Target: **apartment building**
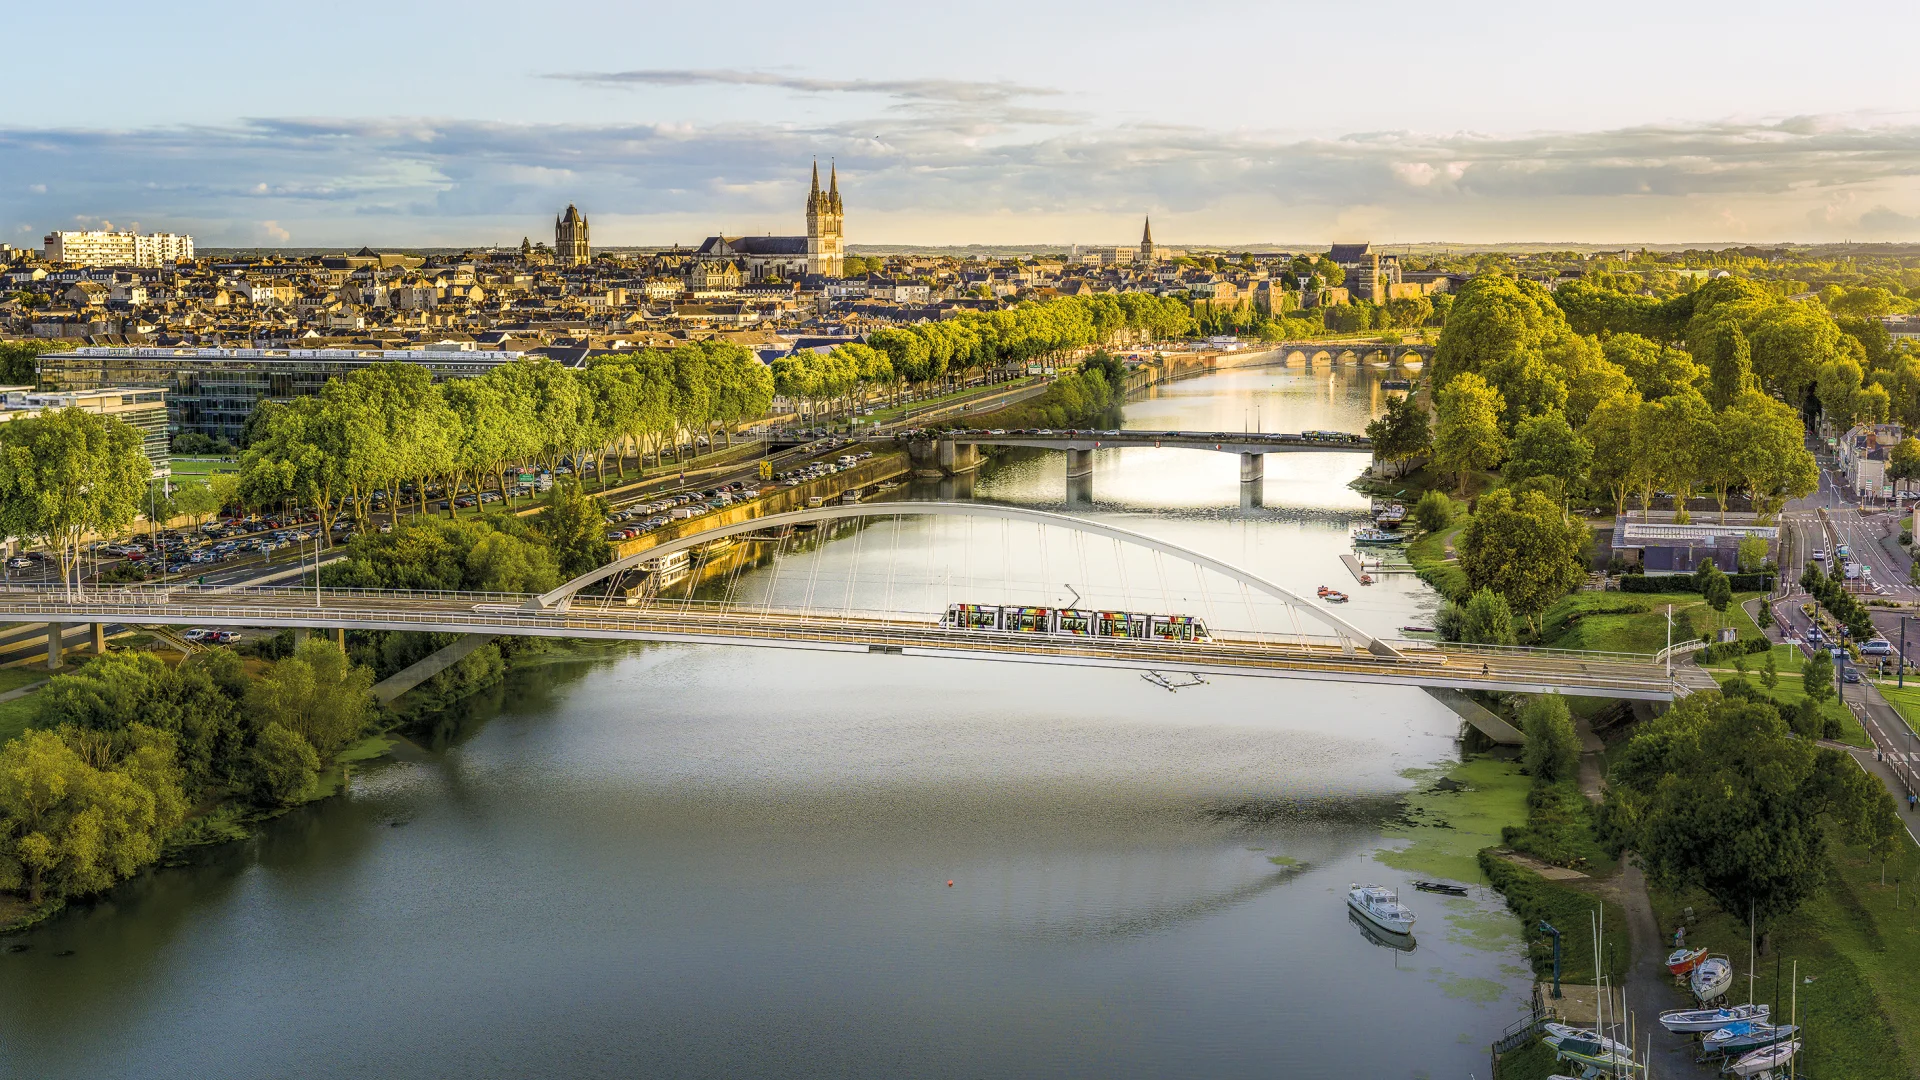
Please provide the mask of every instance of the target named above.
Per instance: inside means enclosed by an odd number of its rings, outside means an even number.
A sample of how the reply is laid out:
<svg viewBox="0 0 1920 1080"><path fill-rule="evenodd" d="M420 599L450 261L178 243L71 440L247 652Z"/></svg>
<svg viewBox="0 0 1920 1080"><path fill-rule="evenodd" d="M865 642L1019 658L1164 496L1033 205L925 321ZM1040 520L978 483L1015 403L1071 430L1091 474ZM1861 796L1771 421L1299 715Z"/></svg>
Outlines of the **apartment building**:
<svg viewBox="0 0 1920 1080"><path fill-rule="evenodd" d="M194 258L194 242L190 235L165 233L143 234L126 231L58 231L48 233L43 240L43 256L46 262L79 265L156 267Z"/></svg>

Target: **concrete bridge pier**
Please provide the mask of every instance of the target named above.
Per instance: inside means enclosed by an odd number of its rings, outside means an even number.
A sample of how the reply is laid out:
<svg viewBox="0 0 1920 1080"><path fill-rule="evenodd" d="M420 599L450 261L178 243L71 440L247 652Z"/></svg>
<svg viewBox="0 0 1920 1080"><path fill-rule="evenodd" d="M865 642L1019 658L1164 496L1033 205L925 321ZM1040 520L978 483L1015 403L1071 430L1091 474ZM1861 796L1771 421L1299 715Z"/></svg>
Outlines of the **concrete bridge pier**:
<svg viewBox="0 0 1920 1080"><path fill-rule="evenodd" d="M943 439L938 442L937 462L940 469L946 476L973 471L981 464L977 445L970 443L959 443L950 439Z"/></svg>
<svg viewBox="0 0 1920 1080"><path fill-rule="evenodd" d="M1258 484L1264 481L1264 454L1250 453L1242 453L1240 457L1240 483L1245 484Z"/></svg>
<svg viewBox="0 0 1920 1080"><path fill-rule="evenodd" d="M107 650L106 627L104 623L95 622L90 624L91 632L91 642L94 655L99 656L105 655Z"/></svg>
<svg viewBox="0 0 1920 1080"><path fill-rule="evenodd" d="M64 629L64 623L46 623L47 629L47 670L56 671L62 666L63 654L63 643L62 636Z"/></svg>
<svg viewBox="0 0 1920 1080"><path fill-rule="evenodd" d="M1085 476L1091 476L1093 472L1093 451L1089 449L1079 449L1070 447L1067 451L1067 470L1066 475L1070 478Z"/></svg>

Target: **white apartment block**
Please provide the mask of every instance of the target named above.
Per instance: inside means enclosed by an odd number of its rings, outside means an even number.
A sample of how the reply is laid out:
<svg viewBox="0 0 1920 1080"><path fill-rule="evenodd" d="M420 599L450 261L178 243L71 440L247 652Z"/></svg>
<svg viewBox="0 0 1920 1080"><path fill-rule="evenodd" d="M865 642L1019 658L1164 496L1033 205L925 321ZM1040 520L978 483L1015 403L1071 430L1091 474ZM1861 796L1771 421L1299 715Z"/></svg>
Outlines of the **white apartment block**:
<svg viewBox="0 0 1920 1080"><path fill-rule="evenodd" d="M49 262L77 265L128 266L158 267L194 257L194 244L191 235L165 233L145 234L117 231L59 231L47 234L43 240L43 257Z"/></svg>

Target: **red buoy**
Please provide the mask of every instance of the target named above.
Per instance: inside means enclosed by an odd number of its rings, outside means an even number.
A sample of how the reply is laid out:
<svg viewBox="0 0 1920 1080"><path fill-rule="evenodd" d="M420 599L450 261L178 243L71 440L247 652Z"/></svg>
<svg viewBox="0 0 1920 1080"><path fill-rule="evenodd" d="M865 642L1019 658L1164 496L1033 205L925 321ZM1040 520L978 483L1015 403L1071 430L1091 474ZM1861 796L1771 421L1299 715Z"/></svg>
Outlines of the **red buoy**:
<svg viewBox="0 0 1920 1080"><path fill-rule="evenodd" d="M950 879L947 883L948 887L953 887L954 881Z"/></svg>

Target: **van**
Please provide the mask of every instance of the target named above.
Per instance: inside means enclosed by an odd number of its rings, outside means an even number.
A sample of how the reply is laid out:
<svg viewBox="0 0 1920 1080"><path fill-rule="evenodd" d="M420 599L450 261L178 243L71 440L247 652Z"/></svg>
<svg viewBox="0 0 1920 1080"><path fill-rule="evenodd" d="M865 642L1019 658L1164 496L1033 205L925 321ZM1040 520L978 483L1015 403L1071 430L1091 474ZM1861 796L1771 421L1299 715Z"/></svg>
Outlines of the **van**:
<svg viewBox="0 0 1920 1080"><path fill-rule="evenodd" d="M670 520L679 521L686 520L692 518L695 512L691 507L677 507L670 512Z"/></svg>

